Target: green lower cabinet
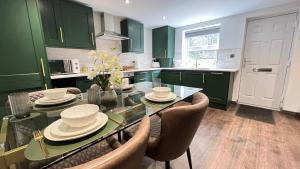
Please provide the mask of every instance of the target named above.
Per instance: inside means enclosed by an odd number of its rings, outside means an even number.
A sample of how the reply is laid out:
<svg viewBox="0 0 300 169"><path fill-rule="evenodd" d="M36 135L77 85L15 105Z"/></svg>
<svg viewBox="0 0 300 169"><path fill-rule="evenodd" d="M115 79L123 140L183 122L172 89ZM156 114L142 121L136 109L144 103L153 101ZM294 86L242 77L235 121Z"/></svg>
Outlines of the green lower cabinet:
<svg viewBox="0 0 300 169"><path fill-rule="evenodd" d="M163 70L161 73L162 83L192 87L203 88L202 92L206 94L209 98L210 103L210 107L218 108L225 110L228 108L232 94L233 82L233 78L234 74L229 72L220 72L206 71L200 72L202 71L174 70Z"/></svg>
<svg viewBox="0 0 300 169"><path fill-rule="evenodd" d="M152 77L151 72L135 72L134 75L134 83L142 82L147 81L151 81L152 79Z"/></svg>
<svg viewBox="0 0 300 169"><path fill-rule="evenodd" d="M202 88L204 87L205 77L205 72L193 71L182 71L181 83L183 86L187 86L192 87Z"/></svg>
<svg viewBox="0 0 300 169"><path fill-rule="evenodd" d="M156 79L161 79L161 71L159 70L154 70L156 71L152 71L151 74L151 81L154 81Z"/></svg>
<svg viewBox="0 0 300 169"><path fill-rule="evenodd" d="M181 85L181 71L171 70L163 70L161 73L162 83L177 85Z"/></svg>
<svg viewBox="0 0 300 169"><path fill-rule="evenodd" d="M93 83L94 82L90 80L85 77L81 77L83 78L77 78L76 81L76 87L80 89L82 92L86 92L88 88L89 89Z"/></svg>
<svg viewBox="0 0 300 169"><path fill-rule="evenodd" d="M223 109L227 109L230 99L231 99L233 82L233 73L227 72L207 72L205 78L205 85L204 92L209 98L211 106L212 105L216 105L212 107L215 107Z"/></svg>

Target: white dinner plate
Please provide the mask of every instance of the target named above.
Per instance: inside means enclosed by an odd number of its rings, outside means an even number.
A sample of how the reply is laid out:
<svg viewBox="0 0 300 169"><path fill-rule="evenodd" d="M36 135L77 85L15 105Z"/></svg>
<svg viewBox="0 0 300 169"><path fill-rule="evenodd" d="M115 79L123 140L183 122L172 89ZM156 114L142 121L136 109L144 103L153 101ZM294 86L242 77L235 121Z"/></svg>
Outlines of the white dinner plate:
<svg viewBox="0 0 300 169"><path fill-rule="evenodd" d="M96 122L95 123L94 122L95 126L93 125L90 127L88 128L94 128L87 131L87 128L85 128L81 131L75 131L73 132L79 133L79 132L83 134L80 134L72 136L59 136L52 134L52 130L53 131L55 130L51 128L54 127L58 127L57 121L54 122L47 127L44 131L44 135L48 140L55 141L66 141L80 138L86 136L95 132L100 129L104 126L105 126L108 121L108 117L106 114L102 113L98 113ZM73 131L72 132L60 131L61 132L65 132L70 135ZM54 133L57 134L59 133Z"/></svg>
<svg viewBox="0 0 300 169"><path fill-rule="evenodd" d="M133 84L128 84L130 85L122 86L122 90L127 90L132 88L135 87Z"/></svg>
<svg viewBox="0 0 300 169"><path fill-rule="evenodd" d="M154 96L152 92L147 94L146 93L145 98L151 101L158 102L169 102L175 100L177 96L176 95L175 93L171 93L169 96L169 97L162 98L158 97L155 97L155 94Z"/></svg>
<svg viewBox="0 0 300 169"><path fill-rule="evenodd" d="M50 100L45 97L39 99L35 101L35 104L38 105L45 105L43 106L52 105L61 104L63 103L68 102L76 98L76 95L72 94L66 94L64 98L54 100Z"/></svg>
<svg viewBox="0 0 300 169"><path fill-rule="evenodd" d="M122 90L128 90L134 88L136 86L133 84L129 84L125 86L122 86ZM113 85L112 87L111 85L111 89L114 89Z"/></svg>
<svg viewBox="0 0 300 169"><path fill-rule="evenodd" d="M50 129L50 133L55 136L62 137L70 137L83 134L83 133L88 132L94 129L100 124L102 124L102 120L97 121L97 119L94 119L92 123L90 125L82 127L71 127L66 124L61 120L63 119L59 119L51 124L52 125Z"/></svg>

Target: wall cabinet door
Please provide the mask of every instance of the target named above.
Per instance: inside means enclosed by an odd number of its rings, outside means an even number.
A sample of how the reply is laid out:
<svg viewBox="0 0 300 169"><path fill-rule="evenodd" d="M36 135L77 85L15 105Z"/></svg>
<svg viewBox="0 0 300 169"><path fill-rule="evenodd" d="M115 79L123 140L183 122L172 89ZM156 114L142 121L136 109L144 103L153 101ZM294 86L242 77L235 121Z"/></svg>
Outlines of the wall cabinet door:
<svg viewBox="0 0 300 169"><path fill-rule="evenodd" d="M205 72L191 71L182 71L182 77L181 84L185 86L193 87L202 88L204 87L205 77Z"/></svg>
<svg viewBox="0 0 300 169"><path fill-rule="evenodd" d="M122 43L122 52L128 52L143 53L144 51L144 27L142 23L130 19L126 19L122 21L121 22L121 34L128 37L130 39L126 40L123 40Z"/></svg>
<svg viewBox="0 0 300 169"><path fill-rule="evenodd" d="M211 103L212 102L217 103L224 104L226 105L228 101L228 97L230 81L230 73L226 72L208 72L206 73L205 84L205 92L209 98Z"/></svg>
<svg viewBox="0 0 300 169"><path fill-rule="evenodd" d="M1 23L0 30L1 34L0 43L0 53L1 57L0 68L0 91L2 92L40 88L50 87L51 84L45 85L47 76L50 79L47 65L42 63L42 61L47 62L46 52L43 43L43 35L37 6L35 0L2 0L0 3L0 17Z"/></svg>
<svg viewBox="0 0 300 169"><path fill-rule="evenodd" d="M60 16L61 16L60 12L59 1L57 0L39 0L39 5L40 13L42 20L42 24L44 32L45 42L46 45L49 46L63 47L64 46L62 32L62 25Z"/></svg>
<svg viewBox="0 0 300 169"><path fill-rule="evenodd" d="M174 57L175 49L175 28L173 28L169 26L165 26L163 27L157 28L152 30L152 34L153 52L153 57L158 58L156 59L165 58L172 58Z"/></svg>
<svg viewBox="0 0 300 169"><path fill-rule="evenodd" d="M62 23L63 21L63 35L64 39L65 47L70 48L76 48L91 49L95 48L94 41L94 35L93 22L90 22L90 18L93 18L92 9L69 1L61 1L60 4Z"/></svg>
<svg viewBox="0 0 300 169"><path fill-rule="evenodd" d="M181 72L179 71L172 71L174 70L170 71L165 70L161 72L162 79L162 83L170 84L175 85L181 85Z"/></svg>
<svg viewBox="0 0 300 169"><path fill-rule="evenodd" d="M42 20L45 39L45 43L47 46L56 47L76 48L87 49L96 49L94 28L93 19L93 13L92 8L87 7L77 3L71 1L61 0L40 0L39 3L40 11Z"/></svg>

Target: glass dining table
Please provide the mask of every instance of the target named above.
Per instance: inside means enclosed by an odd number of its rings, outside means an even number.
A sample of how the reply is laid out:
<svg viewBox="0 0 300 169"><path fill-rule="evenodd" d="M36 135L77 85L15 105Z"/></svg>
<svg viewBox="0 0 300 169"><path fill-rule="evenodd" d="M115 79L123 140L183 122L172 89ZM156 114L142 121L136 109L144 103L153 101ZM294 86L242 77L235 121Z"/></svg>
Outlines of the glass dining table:
<svg viewBox="0 0 300 169"><path fill-rule="evenodd" d="M91 146L96 144L113 135L118 135L125 129L136 124L145 116L152 116L182 100L188 100L194 93L203 91L201 88L197 88L166 84L160 83L159 86L167 86L171 88L172 92L177 95L176 99L170 102L161 103L149 101L145 98L145 94L150 93L153 87L157 87L159 85L154 82L142 82L133 84L135 87L129 90L124 91L118 95L114 102L108 106L104 105L101 108L102 112L108 115L109 120L104 127L93 133L84 137L73 140L56 142L45 139L43 139L43 143L48 152L43 151L38 142L33 139L33 131L39 130L43 131L49 125L60 118L60 113L67 108L78 105L87 103L87 94L85 93L80 94L76 99L68 103L62 105L47 107L40 107L34 106L30 116L19 120L12 115L5 116L2 120L2 124L0 136L0 164L7 165L15 163L17 167L24 168L22 161L37 162L43 161L42 168L47 168Z"/></svg>

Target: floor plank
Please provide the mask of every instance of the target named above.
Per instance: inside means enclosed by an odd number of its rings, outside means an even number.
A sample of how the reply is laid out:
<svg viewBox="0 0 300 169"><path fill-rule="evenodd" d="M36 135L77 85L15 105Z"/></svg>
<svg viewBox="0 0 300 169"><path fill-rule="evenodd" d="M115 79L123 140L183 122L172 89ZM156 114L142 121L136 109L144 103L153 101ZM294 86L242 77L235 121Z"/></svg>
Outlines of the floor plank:
<svg viewBox="0 0 300 169"><path fill-rule="evenodd" d="M275 111L271 112L274 119L274 124L261 121L255 119L237 115L240 105L232 105L227 112L217 109L209 108L202 121L190 147L194 169L300 169L300 117L294 115ZM175 160L171 161L171 165L172 169L189 169L186 153L184 155ZM160 162L155 162L147 158L147 168L159 169L164 168L164 163ZM261 109L257 109L258 113Z"/></svg>

